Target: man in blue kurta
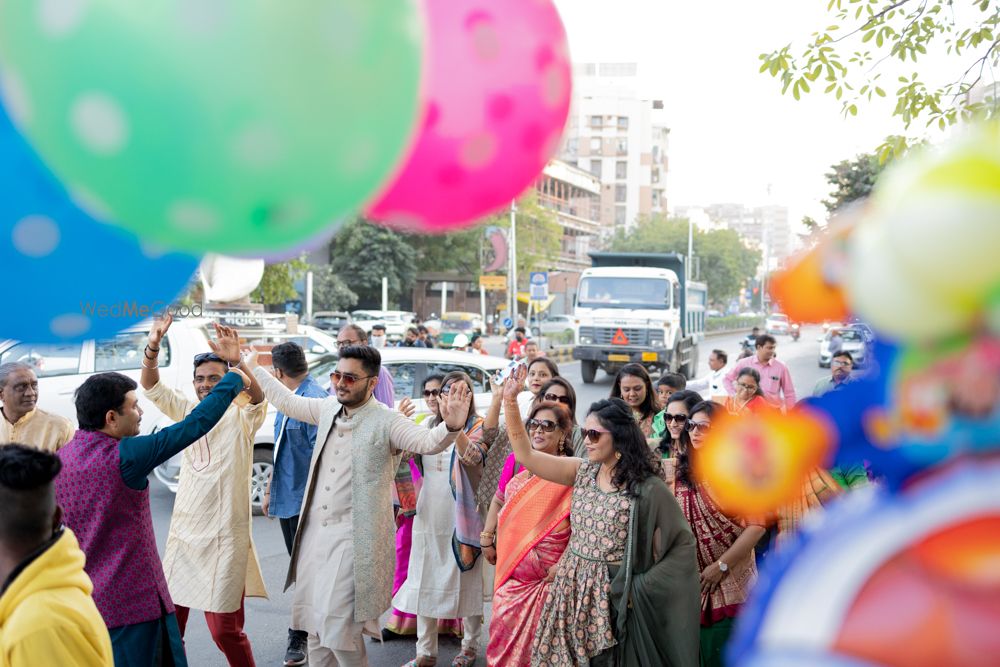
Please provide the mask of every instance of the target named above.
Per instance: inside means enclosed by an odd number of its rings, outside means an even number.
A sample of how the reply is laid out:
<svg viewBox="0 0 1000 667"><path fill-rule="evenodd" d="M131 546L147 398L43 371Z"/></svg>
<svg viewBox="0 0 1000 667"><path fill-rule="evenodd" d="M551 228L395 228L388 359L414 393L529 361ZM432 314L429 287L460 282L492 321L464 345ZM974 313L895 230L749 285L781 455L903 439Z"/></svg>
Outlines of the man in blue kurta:
<svg viewBox="0 0 1000 667"><path fill-rule="evenodd" d="M291 556L318 426L290 418L281 412L277 412L274 424L273 470L264 497L262 510L269 516L278 518L287 550ZM309 374L304 350L293 341L276 345L271 351L273 375L297 396L312 398L325 398L328 394ZM307 632L290 628L284 664L290 666L304 665L306 661Z"/></svg>

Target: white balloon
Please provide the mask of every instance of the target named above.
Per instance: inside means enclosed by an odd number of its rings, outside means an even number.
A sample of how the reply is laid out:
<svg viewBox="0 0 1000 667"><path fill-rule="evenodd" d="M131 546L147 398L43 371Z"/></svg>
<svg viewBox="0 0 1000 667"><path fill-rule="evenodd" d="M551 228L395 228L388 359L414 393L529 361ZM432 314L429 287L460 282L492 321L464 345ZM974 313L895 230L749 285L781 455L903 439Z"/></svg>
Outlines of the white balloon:
<svg viewBox="0 0 1000 667"><path fill-rule="evenodd" d="M213 254L207 254L200 264L200 278L205 291L206 300L225 303L238 301L246 297L259 285L264 273L265 263L264 259L245 259Z"/></svg>

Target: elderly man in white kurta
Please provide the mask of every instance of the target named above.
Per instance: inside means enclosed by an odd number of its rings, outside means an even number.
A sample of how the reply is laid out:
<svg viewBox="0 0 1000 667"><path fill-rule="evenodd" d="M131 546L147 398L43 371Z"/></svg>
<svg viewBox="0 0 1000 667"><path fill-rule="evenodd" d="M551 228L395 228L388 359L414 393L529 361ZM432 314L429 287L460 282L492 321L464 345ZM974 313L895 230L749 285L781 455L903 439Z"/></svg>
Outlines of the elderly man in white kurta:
<svg viewBox="0 0 1000 667"><path fill-rule="evenodd" d="M443 423L430 431L378 402L372 396L381 364L378 350L364 345L341 349L337 369L332 375L337 395L322 399L297 397L259 366L253 371L267 398L282 412L297 420L319 425L286 585L296 584L292 607L292 626L309 632L309 667L367 666L363 634L380 637L379 618L390 606L395 553L392 489L401 450L421 454L440 453L455 441L459 447L472 394L463 386L452 396Z"/></svg>
<svg viewBox="0 0 1000 667"><path fill-rule="evenodd" d="M250 487L255 434L265 421L267 408L260 386L251 380L248 397L233 402L215 427L205 436L184 451L178 485L163 562L168 587L175 605L182 638L191 608L202 610L214 641L231 667L253 667L255 663L250 642L244 630L244 596L268 597L252 541ZM145 349L141 379L145 394L166 417L180 422L198 405L182 392L159 382L157 363L162 338L171 323L169 318L155 322ZM197 355L194 360L194 388L201 401L228 370L241 361L238 335L229 328L216 326L219 343L211 343L214 352Z"/></svg>

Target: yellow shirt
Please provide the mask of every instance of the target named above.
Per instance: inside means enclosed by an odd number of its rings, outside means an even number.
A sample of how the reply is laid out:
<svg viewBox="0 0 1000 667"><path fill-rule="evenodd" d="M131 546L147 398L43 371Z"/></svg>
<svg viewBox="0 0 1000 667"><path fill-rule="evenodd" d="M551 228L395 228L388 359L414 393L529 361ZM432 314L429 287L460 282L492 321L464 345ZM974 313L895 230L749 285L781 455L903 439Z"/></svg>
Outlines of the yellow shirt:
<svg viewBox="0 0 1000 667"><path fill-rule="evenodd" d="M75 433L75 426L71 421L61 416L52 414L37 408L22 416L16 423L12 424L4 416L0 415L0 445L15 443L26 445L51 452L55 452L71 440Z"/></svg>
<svg viewBox="0 0 1000 667"><path fill-rule="evenodd" d="M174 604L210 612L225 613L238 610L244 592L247 597L267 597L252 538L250 488L255 434L266 418L267 402L241 408L232 404L217 424L207 435L184 450L178 486L162 565ZM144 393L170 420L181 421L198 405L178 390L167 387L161 382Z"/></svg>

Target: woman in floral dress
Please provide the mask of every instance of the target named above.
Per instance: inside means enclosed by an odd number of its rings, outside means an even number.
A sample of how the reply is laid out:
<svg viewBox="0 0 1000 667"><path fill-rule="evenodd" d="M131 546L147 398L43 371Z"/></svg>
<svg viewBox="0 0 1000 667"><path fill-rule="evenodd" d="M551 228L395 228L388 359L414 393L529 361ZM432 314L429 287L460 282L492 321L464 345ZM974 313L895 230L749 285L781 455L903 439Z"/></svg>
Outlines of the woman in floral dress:
<svg viewBox="0 0 1000 667"><path fill-rule="evenodd" d="M535 636L531 665L610 664L644 666L695 667L698 663L699 580L694 538L677 504L658 474L658 467L628 404L613 398L593 404L584 426L588 459L553 456L533 449L523 426L512 419L507 428L517 461L537 477L573 488L570 523L573 527L570 543L559 562ZM525 374L521 371L504 384L504 404L512 409Z"/></svg>

